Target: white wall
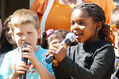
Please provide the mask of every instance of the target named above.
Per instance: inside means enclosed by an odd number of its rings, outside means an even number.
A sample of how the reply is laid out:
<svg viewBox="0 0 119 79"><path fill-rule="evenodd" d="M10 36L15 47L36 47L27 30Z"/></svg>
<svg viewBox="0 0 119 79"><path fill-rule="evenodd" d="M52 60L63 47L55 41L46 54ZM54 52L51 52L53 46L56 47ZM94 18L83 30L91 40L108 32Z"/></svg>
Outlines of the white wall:
<svg viewBox="0 0 119 79"><path fill-rule="evenodd" d="M34 0L30 0L30 5L29 8L31 6Z"/></svg>
<svg viewBox="0 0 119 79"><path fill-rule="evenodd" d="M113 0L115 5L118 6L119 6L119 0Z"/></svg>

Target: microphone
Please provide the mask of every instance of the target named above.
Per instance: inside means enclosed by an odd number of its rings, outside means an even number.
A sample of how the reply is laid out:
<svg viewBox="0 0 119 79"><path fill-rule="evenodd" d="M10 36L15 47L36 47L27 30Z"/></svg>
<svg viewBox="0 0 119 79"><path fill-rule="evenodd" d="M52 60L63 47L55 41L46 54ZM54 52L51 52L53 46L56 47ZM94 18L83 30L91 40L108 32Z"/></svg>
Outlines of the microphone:
<svg viewBox="0 0 119 79"><path fill-rule="evenodd" d="M28 46L26 45L30 45L30 44L26 42L22 44L21 51L23 53L28 53L28 51L23 51L22 49L26 47ZM21 60L25 62L27 66L28 62L28 58L21 57L23 58ZM26 79L26 71L25 74L21 74L20 77L20 79Z"/></svg>
<svg viewBox="0 0 119 79"><path fill-rule="evenodd" d="M61 45L66 44L68 47L71 43L75 43L77 41L76 38L75 34L73 33L68 33L65 38L60 44L63 44ZM46 58L45 60L49 65L52 61L53 60L56 58L51 54L47 57Z"/></svg>

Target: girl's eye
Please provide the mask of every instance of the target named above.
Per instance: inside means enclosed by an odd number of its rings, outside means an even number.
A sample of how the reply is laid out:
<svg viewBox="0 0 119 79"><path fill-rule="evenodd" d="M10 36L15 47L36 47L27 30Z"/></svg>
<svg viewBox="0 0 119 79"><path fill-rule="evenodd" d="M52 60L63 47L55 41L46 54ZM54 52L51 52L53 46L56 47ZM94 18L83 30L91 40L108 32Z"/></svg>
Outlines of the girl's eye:
<svg viewBox="0 0 119 79"><path fill-rule="evenodd" d="M77 23L80 25L83 25L85 23L81 21L82 22Z"/></svg>
<svg viewBox="0 0 119 79"><path fill-rule="evenodd" d="M72 21L71 23L72 27L75 23L79 25L84 25L86 23L82 21L76 22Z"/></svg>

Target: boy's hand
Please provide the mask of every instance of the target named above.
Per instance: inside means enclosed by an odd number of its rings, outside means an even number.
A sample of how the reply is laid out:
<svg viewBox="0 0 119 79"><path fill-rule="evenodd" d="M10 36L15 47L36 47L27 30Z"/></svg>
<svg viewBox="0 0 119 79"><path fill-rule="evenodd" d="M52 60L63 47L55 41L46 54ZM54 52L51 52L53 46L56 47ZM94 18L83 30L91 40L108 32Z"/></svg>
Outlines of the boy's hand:
<svg viewBox="0 0 119 79"><path fill-rule="evenodd" d="M20 75L21 74L25 74L26 70L27 72L27 67L25 62L22 61L17 64L16 65L14 71L10 76L9 79L17 79Z"/></svg>
<svg viewBox="0 0 119 79"><path fill-rule="evenodd" d="M32 46L30 45L26 45L28 46L22 49L24 51L28 51L28 53L21 53L24 58L28 58L31 62L33 65L34 63L35 62L37 58L36 57L35 52Z"/></svg>
<svg viewBox="0 0 119 79"><path fill-rule="evenodd" d="M20 62L17 64L16 63L15 73L16 75L25 74L25 71L27 71L27 67L25 62L22 61Z"/></svg>

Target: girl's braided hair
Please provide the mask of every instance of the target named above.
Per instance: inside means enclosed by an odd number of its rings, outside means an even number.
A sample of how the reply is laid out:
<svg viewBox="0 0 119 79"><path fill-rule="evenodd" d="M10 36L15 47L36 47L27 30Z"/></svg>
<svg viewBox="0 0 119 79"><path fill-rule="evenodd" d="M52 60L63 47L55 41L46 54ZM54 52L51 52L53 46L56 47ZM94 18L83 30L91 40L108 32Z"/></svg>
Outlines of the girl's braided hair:
<svg viewBox="0 0 119 79"><path fill-rule="evenodd" d="M78 5L73 8L73 10L77 9L84 10L87 12L88 12L88 16L90 16L94 18L92 19L96 22L102 22L102 27L100 31L99 32L99 37L102 39L106 39L106 41L108 41L110 43L114 44L114 40L115 39L111 39L111 36L114 38L114 36L110 26L106 24L106 20L104 11L101 7L94 3L83 3L79 5Z"/></svg>

